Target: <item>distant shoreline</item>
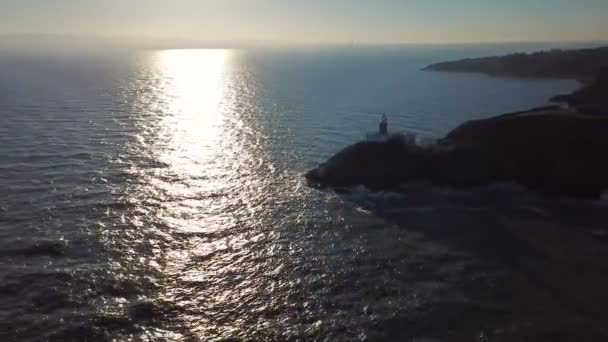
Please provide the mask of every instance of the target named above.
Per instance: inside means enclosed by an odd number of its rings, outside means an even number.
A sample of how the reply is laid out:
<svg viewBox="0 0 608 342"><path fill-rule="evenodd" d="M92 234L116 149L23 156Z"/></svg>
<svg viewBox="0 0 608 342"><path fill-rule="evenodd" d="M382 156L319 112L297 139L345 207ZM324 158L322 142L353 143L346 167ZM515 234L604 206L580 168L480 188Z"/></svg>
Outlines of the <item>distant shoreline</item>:
<svg viewBox="0 0 608 342"><path fill-rule="evenodd" d="M576 91L567 95L559 94L549 99L549 102L566 104L584 114L605 114L605 108L608 108L608 100L605 95L608 90L608 46L603 47L573 50L561 50L557 49L532 53L518 53L502 56L496 56L477 58L470 58L433 64L421 69L429 71L478 73L499 77L509 77L547 79L564 79L578 81L581 85Z"/></svg>
<svg viewBox="0 0 608 342"><path fill-rule="evenodd" d="M565 50L557 49L532 53L517 53L501 56L496 56L477 58L468 58L431 64L421 70L426 70L450 72L473 72L496 76L525 77L560 79L572 79L587 83L594 80L604 68L608 67L608 46L585 49Z"/></svg>

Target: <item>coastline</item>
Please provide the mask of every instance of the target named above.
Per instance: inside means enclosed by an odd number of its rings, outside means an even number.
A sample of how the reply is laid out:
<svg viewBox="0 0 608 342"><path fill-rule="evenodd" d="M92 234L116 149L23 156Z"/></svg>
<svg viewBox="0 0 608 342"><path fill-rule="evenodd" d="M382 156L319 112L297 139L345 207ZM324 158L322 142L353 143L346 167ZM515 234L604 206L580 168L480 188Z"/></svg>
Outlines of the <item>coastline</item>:
<svg viewBox="0 0 608 342"><path fill-rule="evenodd" d="M437 63L429 65L422 69L426 71L478 73L496 77L503 77L574 80L579 82L580 86L570 94L557 94L548 100L552 103L563 104L575 109L582 114L605 114L608 107L608 100L604 94L608 89L608 47L601 47L591 49L542 51L528 54L522 53L516 53L511 55L464 59Z"/></svg>
<svg viewBox="0 0 608 342"><path fill-rule="evenodd" d="M398 188L401 184L418 181L464 188L503 182L513 182L545 195L596 198L608 189L608 181L604 176L608 171L608 162L602 157L608 148L608 117L606 111L608 104L605 94L608 89L608 59L598 61L598 57L608 57L608 47L595 49L545 52L473 59L439 63L428 66L423 70L493 74L510 72L511 76L522 75L524 70L530 71L527 75L536 77L542 75L575 79L588 79L593 72L593 83L583 86L571 94L552 97L560 104L503 114L485 119L465 121L432 146L422 147L396 135L388 135L384 141L363 141L343 149L323 164L307 173L306 177L311 183L323 186L346 187L361 184L374 191ZM587 58L589 63L562 70L564 61L570 62L573 55L583 63Z"/></svg>

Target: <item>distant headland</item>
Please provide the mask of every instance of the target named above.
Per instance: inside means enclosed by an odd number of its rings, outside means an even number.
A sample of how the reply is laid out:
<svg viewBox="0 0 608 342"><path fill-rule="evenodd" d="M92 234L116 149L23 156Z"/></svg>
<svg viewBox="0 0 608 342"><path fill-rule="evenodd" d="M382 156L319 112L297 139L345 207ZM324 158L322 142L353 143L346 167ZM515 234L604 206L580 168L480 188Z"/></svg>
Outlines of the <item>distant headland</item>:
<svg viewBox="0 0 608 342"><path fill-rule="evenodd" d="M573 50L563 50L557 49L532 53L518 53L502 56L497 56L478 58L472 58L438 63L427 66L422 70L428 70L454 72L474 72L497 76L573 79L586 83L592 82L602 70L608 66L608 46L596 48Z"/></svg>
<svg viewBox="0 0 608 342"><path fill-rule="evenodd" d="M596 48L573 50L554 50L531 53L518 53L509 55L478 58L472 58L438 63L427 66L423 70L450 72L473 72L496 76L539 78L570 79L577 80L584 84L582 88L569 95L558 95L550 99L553 102L566 104L584 114L604 114L608 104L608 46Z"/></svg>

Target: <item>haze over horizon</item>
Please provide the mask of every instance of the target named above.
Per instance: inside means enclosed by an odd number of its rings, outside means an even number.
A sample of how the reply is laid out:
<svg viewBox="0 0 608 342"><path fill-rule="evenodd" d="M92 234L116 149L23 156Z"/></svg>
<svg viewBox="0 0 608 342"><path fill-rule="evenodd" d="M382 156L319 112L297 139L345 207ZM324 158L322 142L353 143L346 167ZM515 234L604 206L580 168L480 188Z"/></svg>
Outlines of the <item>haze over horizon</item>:
<svg viewBox="0 0 608 342"><path fill-rule="evenodd" d="M563 0L499 1L464 0L459 2L382 0L371 2L360 0L337 0L329 3L319 0L300 1L292 0L208 0L204 1L186 0L167 1L155 0L87 0L83 1L69 0L5 0L0 12L0 34L67 35L72 36L103 37L113 40L136 42L210 42L223 44L240 43L279 43L302 44L360 43L365 44L499 42L558 41L604 41L608 36L608 0L583 0L576 2Z"/></svg>

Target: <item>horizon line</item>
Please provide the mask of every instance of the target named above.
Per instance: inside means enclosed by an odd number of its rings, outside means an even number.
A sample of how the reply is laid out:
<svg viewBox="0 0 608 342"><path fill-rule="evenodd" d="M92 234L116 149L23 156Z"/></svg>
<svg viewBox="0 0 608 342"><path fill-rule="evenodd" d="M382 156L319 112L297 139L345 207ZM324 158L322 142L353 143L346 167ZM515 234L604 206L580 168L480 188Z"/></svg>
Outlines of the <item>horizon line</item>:
<svg viewBox="0 0 608 342"><path fill-rule="evenodd" d="M112 37L103 35L85 34L18 32L2 32L0 36L0 44L3 38L12 38L27 37L31 39L37 38L42 39L79 40L95 39L100 40L110 45L129 46L135 47L139 45L183 45L213 46L217 48L236 48L244 46L326 46L394 46L417 45L431 46L440 45L444 46L455 45L487 45L510 44L608 44L608 39L575 39L555 40L551 39L545 40L522 40L508 39L504 40L456 41L361 41L354 40L348 41L296 41L256 39L230 40L200 40L183 38L153 37Z"/></svg>

